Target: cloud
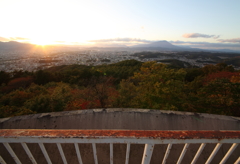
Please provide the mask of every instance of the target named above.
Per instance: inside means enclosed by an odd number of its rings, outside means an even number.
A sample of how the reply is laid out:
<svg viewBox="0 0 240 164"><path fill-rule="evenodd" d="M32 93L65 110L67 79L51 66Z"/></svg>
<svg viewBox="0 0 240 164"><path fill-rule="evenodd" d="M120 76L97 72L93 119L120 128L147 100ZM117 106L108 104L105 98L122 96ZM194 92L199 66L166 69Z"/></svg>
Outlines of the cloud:
<svg viewBox="0 0 240 164"><path fill-rule="evenodd" d="M224 43L218 43L202 42L190 42L182 41L176 40L178 41L169 41L170 43L178 45L185 45L200 46L208 46L223 47L239 47L240 49L240 44Z"/></svg>
<svg viewBox="0 0 240 164"><path fill-rule="evenodd" d="M109 38L111 39L107 39L91 40L87 42L95 44L93 45L95 46L100 46L104 47L102 46L115 47L113 46L117 47L121 47L130 46L141 44L148 44L156 41L143 39L137 38Z"/></svg>
<svg viewBox="0 0 240 164"><path fill-rule="evenodd" d="M9 41L29 41L29 39L28 38L18 37L10 37L8 38L4 37L0 37L0 41L6 41L4 42Z"/></svg>
<svg viewBox="0 0 240 164"><path fill-rule="evenodd" d="M18 41L19 40L30 40L28 38L18 37L10 37L10 40Z"/></svg>
<svg viewBox="0 0 240 164"><path fill-rule="evenodd" d="M240 38L234 38L232 39L218 39L218 41L223 42L237 43L240 43Z"/></svg>
<svg viewBox="0 0 240 164"><path fill-rule="evenodd" d="M188 33L181 35L185 38L212 38L216 39L220 37L219 35L209 35L197 33Z"/></svg>
<svg viewBox="0 0 240 164"><path fill-rule="evenodd" d="M54 41L57 43L68 43L65 41Z"/></svg>
<svg viewBox="0 0 240 164"><path fill-rule="evenodd" d="M126 43L130 42L145 43L150 43L154 41L142 39L136 38L113 38L111 39L106 39L92 40L88 41L91 42L102 43L111 42L128 42Z"/></svg>

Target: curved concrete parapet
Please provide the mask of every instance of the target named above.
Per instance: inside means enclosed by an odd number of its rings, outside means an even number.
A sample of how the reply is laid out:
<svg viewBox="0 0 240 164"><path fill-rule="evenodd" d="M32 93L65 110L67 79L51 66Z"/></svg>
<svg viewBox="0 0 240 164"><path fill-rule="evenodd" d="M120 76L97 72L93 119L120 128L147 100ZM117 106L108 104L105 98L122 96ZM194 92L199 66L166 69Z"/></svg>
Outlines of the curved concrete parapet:
<svg viewBox="0 0 240 164"><path fill-rule="evenodd" d="M197 113L158 110L142 109L113 108L105 109L95 109L72 111L56 112L48 113L44 113L6 118L0 119L0 129L123 129L146 130L240 130L240 118L228 116Z"/></svg>

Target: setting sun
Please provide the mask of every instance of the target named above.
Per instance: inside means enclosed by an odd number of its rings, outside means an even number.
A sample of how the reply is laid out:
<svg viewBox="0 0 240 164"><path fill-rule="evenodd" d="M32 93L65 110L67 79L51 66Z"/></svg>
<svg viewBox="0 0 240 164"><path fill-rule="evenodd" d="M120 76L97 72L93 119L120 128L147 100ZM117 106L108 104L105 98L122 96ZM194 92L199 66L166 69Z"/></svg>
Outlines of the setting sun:
<svg viewBox="0 0 240 164"><path fill-rule="evenodd" d="M140 2L127 0L105 1L90 0L86 1L82 0L43 0L39 1L25 0L0 0L0 13L1 19L0 42L14 41L34 44L43 46L48 45L59 44L93 46L98 45L102 46L107 45L114 45L127 46L139 43L139 41L148 43L154 41L165 40L170 42L175 45L184 46L188 46L193 48L214 49L223 49L240 50L240 34L239 30L240 24L236 16L240 14L238 7L240 2L238 1L230 3L226 2L219 3L217 0L212 1L206 6L204 1L191 2L191 5L187 0L179 1L157 1L153 0ZM204 8L205 12L202 15L200 8ZM231 10L222 13L226 8ZM189 12L189 4L192 8Z"/></svg>

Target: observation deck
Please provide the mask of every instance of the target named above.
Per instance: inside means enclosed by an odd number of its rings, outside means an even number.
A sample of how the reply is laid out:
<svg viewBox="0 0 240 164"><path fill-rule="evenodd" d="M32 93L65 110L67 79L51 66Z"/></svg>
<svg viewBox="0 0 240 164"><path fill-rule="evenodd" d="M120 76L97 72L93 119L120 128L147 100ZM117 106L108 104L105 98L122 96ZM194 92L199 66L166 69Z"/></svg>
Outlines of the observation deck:
<svg viewBox="0 0 240 164"><path fill-rule="evenodd" d="M121 164L135 164L139 163L143 164L168 163L240 163L240 130L240 118L236 117L194 113L184 112L153 110L143 109L93 109L87 110L37 114L0 119L0 163L64 163L96 164L100 163Z"/></svg>

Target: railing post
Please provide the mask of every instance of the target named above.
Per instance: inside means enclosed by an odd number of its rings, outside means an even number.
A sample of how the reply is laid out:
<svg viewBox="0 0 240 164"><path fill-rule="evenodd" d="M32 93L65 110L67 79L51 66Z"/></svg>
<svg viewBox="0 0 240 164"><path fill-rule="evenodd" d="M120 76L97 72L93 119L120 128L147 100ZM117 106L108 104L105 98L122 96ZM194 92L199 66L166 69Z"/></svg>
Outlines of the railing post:
<svg viewBox="0 0 240 164"><path fill-rule="evenodd" d="M188 142L187 145L186 143L179 158L177 162L177 164L180 164L189 146Z"/></svg>
<svg viewBox="0 0 240 164"><path fill-rule="evenodd" d="M95 143L92 143L93 153L95 164L98 164L98 160L97 156L96 145Z"/></svg>
<svg viewBox="0 0 240 164"><path fill-rule="evenodd" d="M222 144L220 143L218 143L215 147L213 151L209 157L205 164L210 164L212 160L220 148Z"/></svg>
<svg viewBox="0 0 240 164"><path fill-rule="evenodd" d="M199 148L194 158L191 163L191 164L195 164L197 160L204 148L206 144L204 143L202 143Z"/></svg>
<svg viewBox="0 0 240 164"><path fill-rule="evenodd" d="M110 143L110 164L113 164L113 143Z"/></svg>
<svg viewBox="0 0 240 164"><path fill-rule="evenodd" d="M67 160L66 159L62 148L61 143L57 143L57 146L60 153L62 159L64 163L65 164L67 164Z"/></svg>
<svg viewBox="0 0 240 164"><path fill-rule="evenodd" d="M145 144L144 153L143 154L142 163L140 164L149 164L150 162L154 147L154 144Z"/></svg>
<svg viewBox="0 0 240 164"><path fill-rule="evenodd" d="M238 145L237 143L234 143L224 157L221 161L220 164L224 164L232 153L236 148Z"/></svg>
<svg viewBox="0 0 240 164"><path fill-rule="evenodd" d="M12 150L11 146L7 143L3 143L5 147L11 155L13 159L14 159L17 164L21 164L20 160L19 159L16 155L14 151Z"/></svg>
<svg viewBox="0 0 240 164"><path fill-rule="evenodd" d="M2 164L6 164L6 163L2 157L0 155L0 163Z"/></svg>
<svg viewBox="0 0 240 164"><path fill-rule="evenodd" d="M235 162L234 164L239 164L240 162L240 156Z"/></svg>
<svg viewBox="0 0 240 164"><path fill-rule="evenodd" d="M25 151L29 157L33 164L37 164L37 163L34 158L31 152L26 144L27 143L21 143Z"/></svg>
<svg viewBox="0 0 240 164"><path fill-rule="evenodd" d="M43 152L45 158L48 163L48 164L52 164L52 163L49 157L47 152L43 143L38 143L42 152Z"/></svg>
<svg viewBox="0 0 240 164"><path fill-rule="evenodd" d="M128 164L129 162L130 148L130 143L127 143L126 155L125 164Z"/></svg>
<svg viewBox="0 0 240 164"><path fill-rule="evenodd" d="M163 161L162 160L162 164L165 164L171 149L172 145L173 144L168 144L167 150L166 150Z"/></svg>
<svg viewBox="0 0 240 164"><path fill-rule="evenodd" d="M75 148L76 152L78 158L79 164L83 164L80 152L79 148L78 143L74 143Z"/></svg>

